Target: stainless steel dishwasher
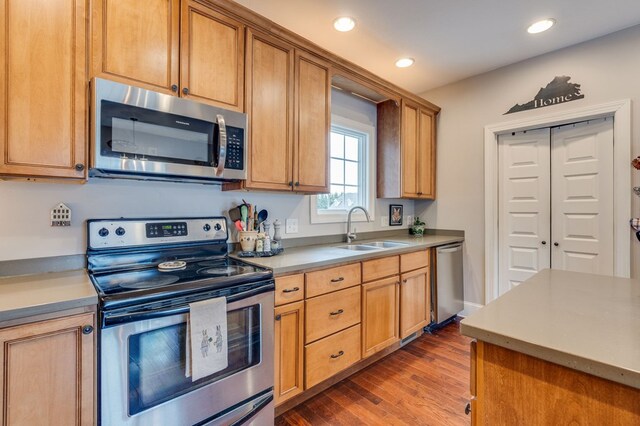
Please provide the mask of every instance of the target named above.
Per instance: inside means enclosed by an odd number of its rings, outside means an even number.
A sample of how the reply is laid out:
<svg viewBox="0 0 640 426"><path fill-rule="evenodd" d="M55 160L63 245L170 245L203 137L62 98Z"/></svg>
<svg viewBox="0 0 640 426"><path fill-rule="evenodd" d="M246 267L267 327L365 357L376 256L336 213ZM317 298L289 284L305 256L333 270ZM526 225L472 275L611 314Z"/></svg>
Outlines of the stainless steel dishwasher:
<svg viewBox="0 0 640 426"><path fill-rule="evenodd" d="M462 242L438 247L434 250L431 287L432 322L431 329L440 327L448 322L464 309L463 276Z"/></svg>

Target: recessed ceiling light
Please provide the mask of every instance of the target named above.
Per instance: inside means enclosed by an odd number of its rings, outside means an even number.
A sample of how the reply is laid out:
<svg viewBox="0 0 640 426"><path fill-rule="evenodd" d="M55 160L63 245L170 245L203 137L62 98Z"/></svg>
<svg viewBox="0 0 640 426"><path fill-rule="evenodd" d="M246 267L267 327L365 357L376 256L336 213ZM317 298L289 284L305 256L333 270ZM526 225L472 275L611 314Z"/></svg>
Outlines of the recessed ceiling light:
<svg viewBox="0 0 640 426"><path fill-rule="evenodd" d="M414 62L415 62L413 58L401 58L396 61L395 65L400 68L405 68L410 66L414 64Z"/></svg>
<svg viewBox="0 0 640 426"><path fill-rule="evenodd" d="M336 19L335 19L333 24L335 29L338 31L343 32L347 32L353 30L356 24L354 19L350 17L340 17Z"/></svg>
<svg viewBox="0 0 640 426"><path fill-rule="evenodd" d="M538 33L543 32L549 29L554 25L556 21L554 19L550 18L548 19L541 20L537 22L536 22L529 26L527 30L529 34L534 34Z"/></svg>

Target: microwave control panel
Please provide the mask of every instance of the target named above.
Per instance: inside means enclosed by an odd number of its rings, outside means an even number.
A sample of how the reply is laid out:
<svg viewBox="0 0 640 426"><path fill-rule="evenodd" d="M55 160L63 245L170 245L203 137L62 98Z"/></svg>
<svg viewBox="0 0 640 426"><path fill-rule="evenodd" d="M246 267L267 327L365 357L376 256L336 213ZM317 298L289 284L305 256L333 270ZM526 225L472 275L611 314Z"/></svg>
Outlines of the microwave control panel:
<svg viewBox="0 0 640 426"><path fill-rule="evenodd" d="M244 170L244 129L227 126L227 151L226 155L225 168L237 170Z"/></svg>

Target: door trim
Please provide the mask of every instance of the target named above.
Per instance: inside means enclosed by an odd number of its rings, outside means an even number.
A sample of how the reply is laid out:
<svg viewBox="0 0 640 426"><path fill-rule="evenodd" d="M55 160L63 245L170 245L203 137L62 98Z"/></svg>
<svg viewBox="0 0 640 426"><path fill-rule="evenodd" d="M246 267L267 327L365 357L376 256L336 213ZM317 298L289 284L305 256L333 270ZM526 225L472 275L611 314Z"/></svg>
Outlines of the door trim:
<svg viewBox="0 0 640 426"><path fill-rule="evenodd" d="M515 120L485 126L484 131L485 251L485 304L498 297L498 249L499 245L498 226L498 135L507 132L514 132L543 127L550 127L614 115L614 272L616 276L630 278L630 259L631 237L627 224L631 214L631 169L629 165L631 150L631 99L623 99L606 103Z"/></svg>

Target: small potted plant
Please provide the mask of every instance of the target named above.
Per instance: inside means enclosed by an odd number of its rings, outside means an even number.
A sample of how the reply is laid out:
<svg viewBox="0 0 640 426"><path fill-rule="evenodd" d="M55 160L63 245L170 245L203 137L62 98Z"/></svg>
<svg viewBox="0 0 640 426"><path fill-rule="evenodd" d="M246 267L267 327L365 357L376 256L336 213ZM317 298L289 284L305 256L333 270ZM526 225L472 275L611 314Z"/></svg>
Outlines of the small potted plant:
<svg viewBox="0 0 640 426"><path fill-rule="evenodd" d="M410 234L418 236L422 236L424 233L426 225L426 223L420 220L421 219L417 216L416 216L412 225L410 229Z"/></svg>

